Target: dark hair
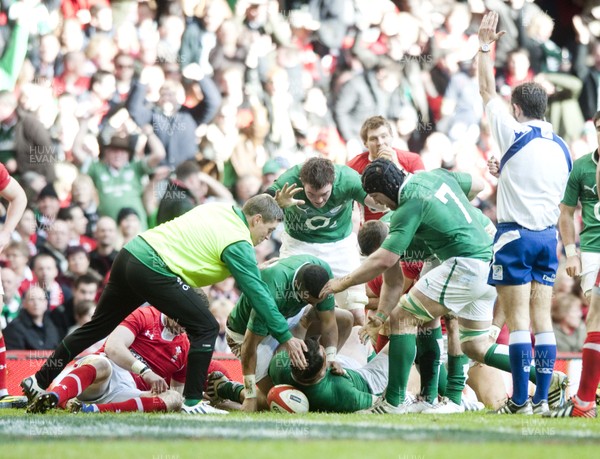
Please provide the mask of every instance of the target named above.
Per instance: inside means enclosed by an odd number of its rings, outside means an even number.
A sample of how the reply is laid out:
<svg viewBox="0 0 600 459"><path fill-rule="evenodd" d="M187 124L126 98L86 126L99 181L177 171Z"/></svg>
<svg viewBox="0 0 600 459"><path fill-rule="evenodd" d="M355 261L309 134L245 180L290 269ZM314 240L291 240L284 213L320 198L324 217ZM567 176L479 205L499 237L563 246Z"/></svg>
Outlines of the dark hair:
<svg viewBox="0 0 600 459"><path fill-rule="evenodd" d="M387 236L389 231L387 224L378 220L372 220L364 223L360 229L357 236L360 250L363 256L369 256L379 248Z"/></svg>
<svg viewBox="0 0 600 459"><path fill-rule="evenodd" d="M519 106L523 112L524 116L531 119L543 119L547 108L548 96L545 90L540 84L533 82L526 82L514 88L511 97L511 103Z"/></svg>
<svg viewBox="0 0 600 459"><path fill-rule="evenodd" d="M405 172L401 170L392 162L386 159L378 158L370 163L363 172L361 180L363 188L367 194L376 193L381 193L393 201L397 202L400 188L402 185L406 176Z"/></svg>
<svg viewBox="0 0 600 459"><path fill-rule="evenodd" d="M328 272L324 267L314 264L305 264L298 270L297 277L301 290L308 293L311 297L318 298L322 289L330 279Z"/></svg>
<svg viewBox="0 0 600 459"><path fill-rule="evenodd" d="M72 204L67 207L61 208L60 208L57 214L56 219L60 220L69 221L73 219L74 218L72 212L75 208L80 208L80 206L73 204Z"/></svg>
<svg viewBox="0 0 600 459"><path fill-rule="evenodd" d="M117 225L120 225L121 222L128 217L132 215L134 215L139 219L141 220L138 212L134 209L130 207L124 207L119 210L117 217Z"/></svg>
<svg viewBox="0 0 600 459"><path fill-rule="evenodd" d="M248 217L260 214L265 222L270 222L275 221L282 222L284 216L283 211L272 196L262 193L247 200L242 209L243 213Z"/></svg>
<svg viewBox="0 0 600 459"><path fill-rule="evenodd" d="M600 111L597 111L594 115L592 119L592 121L595 127L597 121L600 119Z"/></svg>
<svg viewBox="0 0 600 459"><path fill-rule="evenodd" d="M186 160L181 163L176 167L175 172L176 178L179 180L184 180L193 175L198 174L201 170L199 164L194 160Z"/></svg>
<svg viewBox="0 0 600 459"><path fill-rule="evenodd" d="M80 318L89 313L89 311L95 308L97 304L93 301L85 300L78 303L74 303L73 309L74 308L73 314L75 318Z"/></svg>
<svg viewBox="0 0 600 459"><path fill-rule="evenodd" d="M73 255L81 253L85 254L89 261L89 256L87 252L83 246L79 245L76 246L69 246L66 251L66 255L67 259L69 258Z"/></svg>
<svg viewBox="0 0 600 459"><path fill-rule="evenodd" d="M318 190L330 184L333 184L335 177L335 169L332 161L322 158L316 158L316 157L308 160L304 163L300 171L299 177L301 182L305 185L309 185Z"/></svg>
<svg viewBox="0 0 600 459"><path fill-rule="evenodd" d="M291 370L293 376L298 382L309 381L315 377L323 367L324 361L324 357L321 352L319 342L313 338L304 339L307 349L304 354L307 364L306 368L302 370L292 365Z"/></svg>
<svg viewBox="0 0 600 459"><path fill-rule="evenodd" d="M82 274L76 278L73 285L74 285L74 289L76 289L82 284L94 284L99 285L99 283L98 279L94 276L90 274Z"/></svg>
<svg viewBox="0 0 600 459"><path fill-rule="evenodd" d="M101 83L106 77L113 76L113 74L107 71L101 70L97 70L92 76L90 80L89 86L89 90L92 90L93 86L97 83Z"/></svg>

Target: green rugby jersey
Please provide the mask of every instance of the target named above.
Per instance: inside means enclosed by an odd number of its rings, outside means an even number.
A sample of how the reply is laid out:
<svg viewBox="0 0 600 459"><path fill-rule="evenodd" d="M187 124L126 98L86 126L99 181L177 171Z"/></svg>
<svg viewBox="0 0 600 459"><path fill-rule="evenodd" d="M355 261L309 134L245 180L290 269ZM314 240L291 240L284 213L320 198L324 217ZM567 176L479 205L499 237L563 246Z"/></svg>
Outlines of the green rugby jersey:
<svg viewBox="0 0 600 459"><path fill-rule="evenodd" d="M390 232L381 247L401 256L412 246L414 253L420 253L425 249L442 261L452 257L464 257L489 261L492 256L492 238L485 230L480 211L471 205L465 194L472 184L470 174L451 173L441 168L428 172L422 172L409 176L402 185L399 198L399 206L390 217Z"/></svg>
<svg viewBox="0 0 600 459"><path fill-rule="evenodd" d="M580 248L581 252L600 252L600 203L598 199L596 184L596 170L598 159L598 149L592 153L584 155L573 163L573 167L567 183L562 203L567 206L576 207L578 202L581 201L583 226L580 235Z"/></svg>
<svg viewBox="0 0 600 459"><path fill-rule="evenodd" d="M366 194L362 188L360 175L348 166L342 165L335 165L335 177L330 198L323 208L317 209L310 202L303 190L294 197L305 201L305 205L286 207L284 223L286 232L294 238L304 242L313 243L323 243L339 241L349 236L352 231L352 212L354 200L364 205ZM291 168L279 177L269 189L272 193L279 190L287 183L303 187L299 177L302 164Z"/></svg>
<svg viewBox="0 0 600 459"><path fill-rule="evenodd" d="M321 266L327 271L329 278L333 278L331 270L327 263L312 255L294 255L277 261L272 265L261 271L261 276L274 300L279 311L286 318L291 318L298 314L303 307L307 305L306 299L301 298L294 286L294 282L299 269L306 264L313 264ZM228 328L237 333L244 335L247 328L257 335L265 336L269 333L264 320L256 310L252 308L252 303L246 295L242 294L228 319ZM317 311L324 311L333 310L335 306L334 296L330 295L316 306Z"/></svg>
<svg viewBox="0 0 600 459"><path fill-rule="evenodd" d="M329 367L323 379L314 385L301 385L292 378L289 356L286 351L278 351L270 362L269 373L274 385L287 384L292 385L302 391L309 400L309 411L336 412L353 412L369 408L373 402L373 395L365 379L357 372L349 369L345 370L347 375L341 376L332 374Z"/></svg>

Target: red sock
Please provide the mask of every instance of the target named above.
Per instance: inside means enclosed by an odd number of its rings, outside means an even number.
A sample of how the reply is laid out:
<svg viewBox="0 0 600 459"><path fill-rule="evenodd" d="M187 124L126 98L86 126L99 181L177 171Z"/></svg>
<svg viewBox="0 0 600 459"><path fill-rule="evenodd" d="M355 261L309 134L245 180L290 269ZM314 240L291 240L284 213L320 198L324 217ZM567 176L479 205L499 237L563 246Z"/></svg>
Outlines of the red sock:
<svg viewBox="0 0 600 459"><path fill-rule="evenodd" d="M6 373L7 375L6 354L6 349L4 340L4 336L0 336L0 396L4 394L2 393L7 390Z"/></svg>
<svg viewBox="0 0 600 459"><path fill-rule="evenodd" d="M150 412L166 412L167 408L165 403L160 397L140 397L121 402L101 404L95 404L99 412L131 412L135 411Z"/></svg>
<svg viewBox="0 0 600 459"><path fill-rule="evenodd" d="M58 406L64 408L64 407L68 400L75 397L80 394L93 383L96 377L96 368L89 364L85 364L70 372L70 373L61 380L61 382L53 387L52 391L58 394L59 398L59 402Z"/></svg>
<svg viewBox="0 0 600 459"><path fill-rule="evenodd" d="M389 336L378 334L377 340L375 348L376 353L379 353L385 346L389 341Z"/></svg>
<svg viewBox="0 0 600 459"><path fill-rule="evenodd" d="M582 373L577 395L580 400L587 402L595 401L596 392L600 379L600 332L589 332L582 350Z"/></svg>

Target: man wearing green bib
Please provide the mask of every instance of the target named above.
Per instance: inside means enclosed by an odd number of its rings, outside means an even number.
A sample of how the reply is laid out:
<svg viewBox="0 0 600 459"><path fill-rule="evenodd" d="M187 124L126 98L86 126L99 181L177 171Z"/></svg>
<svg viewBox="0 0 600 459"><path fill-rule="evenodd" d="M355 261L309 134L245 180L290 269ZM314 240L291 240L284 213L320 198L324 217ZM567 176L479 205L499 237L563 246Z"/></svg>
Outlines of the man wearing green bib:
<svg viewBox="0 0 600 459"><path fill-rule="evenodd" d="M249 298L255 311L263 321L270 334L290 352L292 363L302 368L306 365L303 352L306 348L303 342L293 337L260 275L253 248L269 236L283 218L283 213L274 198L264 194L252 198L240 209L224 203L213 203L199 206L171 221L147 231L129 242L119 254L114 262L108 283L100 299L94 316L90 322L65 338L36 374L20 382L24 392L32 403L72 359L90 345L105 337L126 317L139 306L147 301L185 328L191 345L188 357L183 411L192 414L224 413L202 402L203 390L219 326L209 310L206 295L195 292L195 288L214 284L232 275L243 293ZM146 369L142 361L136 361L130 372L139 374ZM251 374L244 380L247 386L256 386Z"/></svg>

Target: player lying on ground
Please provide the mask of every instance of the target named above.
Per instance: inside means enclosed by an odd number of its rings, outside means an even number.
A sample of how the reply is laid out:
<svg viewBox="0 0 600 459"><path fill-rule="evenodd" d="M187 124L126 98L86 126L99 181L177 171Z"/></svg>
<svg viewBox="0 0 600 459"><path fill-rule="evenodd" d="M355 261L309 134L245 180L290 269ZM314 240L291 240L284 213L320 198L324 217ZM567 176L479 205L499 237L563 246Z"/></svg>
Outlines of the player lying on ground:
<svg viewBox="0 0 600 459"><path fill-rule="evenodd" d="M307 350L304 354L308 365L306 369L301 370L291 364L289 356L285 350L277 351L269 364L269 375L274 385L285 384L293 385L304 393L308 398L310 411L335 412L354 412L370 408L386 387L388 379L388 345L367 364L362 367L353 359L338 354L336 363L332 365L327 359L325 348L315 338L309 338L305 340ZM230 380L218 371L209 375L209 383L206 393L214 401L232 400L241 403L245 400L247 392L242 384Z"/></svg>
<svg viewBox="0 0 600 459"><path fill-rule="evenodd" d="M497 345L492 345L488 337L496 294L495 289L487 284L488 267L492 253L492 240L476 214L480 211L471 206L467 197L472 198L478 193L470 175L453 173L440 169L413 175L402 172L390 161L378 159L367 167L362 177L363 188L377 201L393 210L389 234L383 244L357 270L341 279L335 279L326 286L322 295L338 292L352 285L364 283L383 273L383 287L377 315L371 318L362 331L363 336L375 337L387 317L391 315L390 360L390 377L386 393L373 408L374 413L406 413L412 402L405 397L408 376L416 354L416 338L417 326L449 313L458 316L462 351L473 360L510 371L508 356L500 352ZM412 245L427 248L442 264L425 273L409 293L402 296L403 275L398 261ZM536 413L548 411L548 394L536 393L534 398ZM423 365L432 365L429 359L419 363L423 372ZM428 368L435 375L435 368ZM529 415L534 410L529 406Z"/></svg>
<svg viewBox="0 0 600 459"><path fill-rule="evenodd" d="M280 313L284 316L296 336L303 338L311 322L311 332L321 336L321 341L327 349L328 362L333 362L337 353L348 337L352 328L353 318L350 312L335 307L333 294L321 301L318 297L322 288L333 276L328 264L320 259L311 255L294 255L287 258L280 259L261 271L261 276L274 300ZM266 378L270 361L278 345L277 341L268 335L268 330L260 313L253 309L249 300L243 293L228 319L226 334L228 343L232 351L242 362L242 369L247 390L242 409L248 411L267 409L266 395L272 386L270 378ZM312 307L304 315L304 320L300 320L307 304Z"/></svg>
<svg viewBox="0 0 600 459"><path fill-rule="evenodd" d="M27 409L32 413L43 413L54 407L66 408L72 411L94 412L159 411L180 411L182 404L183 386L185 382L187 357L190 347L189 340L182 327L174 320L165 316L152 306L137 308L111 333L102 349L96 354L89 355L77 361L73 368L59 376L58 380L49 391L39 396ZM227 413L211 407L211 412ZM217 367L211 362L213 370Z"/></svg>

